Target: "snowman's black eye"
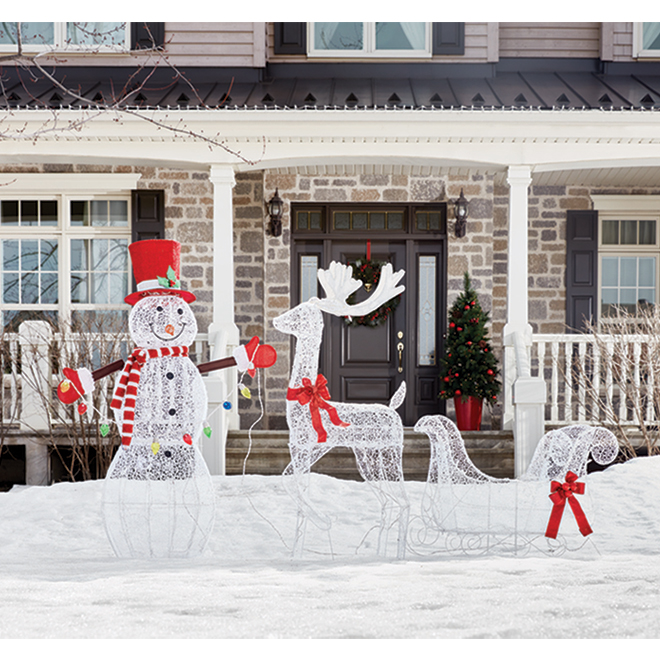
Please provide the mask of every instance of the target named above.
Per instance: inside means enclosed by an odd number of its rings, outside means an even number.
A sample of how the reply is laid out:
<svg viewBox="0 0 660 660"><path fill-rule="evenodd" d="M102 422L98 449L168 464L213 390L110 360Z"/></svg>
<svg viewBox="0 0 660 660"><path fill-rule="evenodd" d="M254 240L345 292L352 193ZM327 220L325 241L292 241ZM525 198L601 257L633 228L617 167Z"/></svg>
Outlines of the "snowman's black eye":
<svg viewBox="0 0 660 660"><path fill-rule="evenodd" d="M177 311L179 315L182 315L184 312L182 308L179 308Z"/></svg>
<svg viewBox="0 0 660 660"><path fill-rule="evenodd" d="M162 306L157 306L156 311L158 312L162 312L163 310Z"/></svg>

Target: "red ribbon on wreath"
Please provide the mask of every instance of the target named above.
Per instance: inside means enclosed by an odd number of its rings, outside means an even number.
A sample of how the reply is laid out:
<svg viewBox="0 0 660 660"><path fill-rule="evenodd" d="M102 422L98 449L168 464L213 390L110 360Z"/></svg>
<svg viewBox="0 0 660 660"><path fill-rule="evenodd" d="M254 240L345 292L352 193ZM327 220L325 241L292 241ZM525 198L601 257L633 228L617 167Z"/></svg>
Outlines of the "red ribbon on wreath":
<svg viewBox="0 0 660 660"><path fill-rule="evenodd" d="M577 482L578 476L574 473L570 471L566 475L566 480L563 484L557 481L551 481L551 492L549 496L554 505L552 509L545 536L553 539L557 537L559 527L563 514L566 502L568 502L574 514L580 532L584 537L593 532L588 522L585 514L575 496L577 494L584 494L585 490L585 484Z"/></svg>
<svg viewBox="0 0 660 660"><path fill-rule="evenodd" d="M317 433L319 443L327 441L327 433L323 425L319 409L323 409L327 411L334 426L347 427L351 424L341 421L335 408L325 401L331 398L327 386L327 379L322 375L318 373L316 382L313 386L310 378L302 378L302 387L296 388L288 388L287 393L287 400L292 401L297 401L302 405L310 404L310 409L313 427Z"/></svg>

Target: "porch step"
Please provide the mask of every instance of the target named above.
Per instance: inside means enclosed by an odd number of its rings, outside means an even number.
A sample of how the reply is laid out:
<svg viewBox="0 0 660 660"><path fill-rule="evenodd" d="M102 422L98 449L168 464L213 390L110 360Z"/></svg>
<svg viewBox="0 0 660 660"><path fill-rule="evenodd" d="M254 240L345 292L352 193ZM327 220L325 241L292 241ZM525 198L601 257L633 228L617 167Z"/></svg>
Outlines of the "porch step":
<svg viewBox="0 0 660 660"><path fill-rule="evenodd" d="M288 445L289 430L254 430L251 434L251 447L248 430L228 432L226 451L226 475L238 475L243 473L244 465L246 474L278 475L284 471L290 460ZM509 478L514 477L514 464L513 435L511 431L477 431L461 433L471 460L481 470L492 477ZM413 481L425 481L427 477L430 453L429 441L426 435L417 433L411 428L404 428L404 441L403 464L405 479ZM361 480L352 451L345 448L334 448L313 466L312 471L343 479Z"/></svg>

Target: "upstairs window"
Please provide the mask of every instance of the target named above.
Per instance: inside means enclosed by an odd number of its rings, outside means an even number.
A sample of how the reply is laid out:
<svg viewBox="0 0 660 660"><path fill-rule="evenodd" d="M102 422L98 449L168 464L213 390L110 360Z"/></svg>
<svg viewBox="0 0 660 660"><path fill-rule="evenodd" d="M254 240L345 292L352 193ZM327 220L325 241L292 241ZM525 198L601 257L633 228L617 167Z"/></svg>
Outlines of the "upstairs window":
<svg viewBox="0 0 660 660"><path fill-rule="evenodd" d="M633 35L633 53L635 57L649 57L660 58L660 22L639 22L634 24Z"/></svg>
<svg viewBox="0 0 660 660"><path fill-rule="evenodd" d="M121 22L5 22L0 24L0 51L8 52L15 51L19 33L24 51L57 50L96 50L125 51L129 49L130 43L130 36L129 23Z"/></svg>
<svg viewBox="0 0 660 660"><path fill-rule="evenodd" d="M309 56L326 57L431 57L431 23L419 22L317 22L308 24Z"/></svg>

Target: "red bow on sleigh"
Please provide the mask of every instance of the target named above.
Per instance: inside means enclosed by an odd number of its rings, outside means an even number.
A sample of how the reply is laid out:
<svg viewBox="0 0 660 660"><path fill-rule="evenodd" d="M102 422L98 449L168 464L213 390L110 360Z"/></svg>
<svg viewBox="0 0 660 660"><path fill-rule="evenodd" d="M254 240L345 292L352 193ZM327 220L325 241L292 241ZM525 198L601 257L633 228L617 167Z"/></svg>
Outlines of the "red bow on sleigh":
<svg viewBox="0 0 660 660"><path fill-rule="evenodd" d="M327 380L323 375L318 374L316 382L313 386L309 378L302 378L303 387L295 388L288 388L287 393L287 400L292 401L297 401L302 405L310 404L310 409L313 427L317 433L319 443L327 441L327 433L323 425L319 409L323 409L327 411L334 426L347 427L351 424L341 421L335 408L325 401L331 399L327 386Z"/></svg>
<svg viewBox="0 0 660 660"><path fill-rule="evenodd" d="M585 484L577 482L578 476L574 473L570 471L566 475L566 480L563 484L557 481L551 481L551 492L549 496L554 505L552 509L545 536L551 538L556 538L567 500L573 512L580 531L584 537L593 532L588 522L585 514L575 496L577 494L583 494L585 491Z"/></svg>

